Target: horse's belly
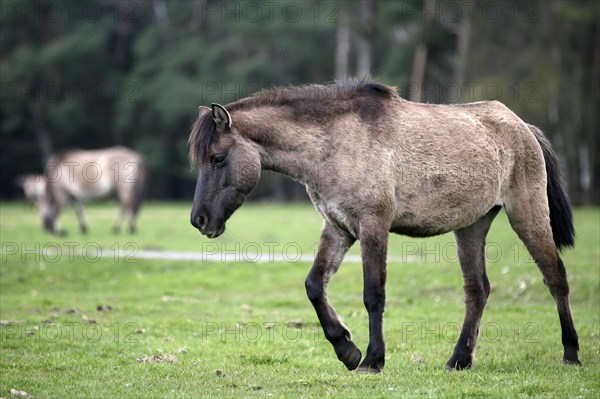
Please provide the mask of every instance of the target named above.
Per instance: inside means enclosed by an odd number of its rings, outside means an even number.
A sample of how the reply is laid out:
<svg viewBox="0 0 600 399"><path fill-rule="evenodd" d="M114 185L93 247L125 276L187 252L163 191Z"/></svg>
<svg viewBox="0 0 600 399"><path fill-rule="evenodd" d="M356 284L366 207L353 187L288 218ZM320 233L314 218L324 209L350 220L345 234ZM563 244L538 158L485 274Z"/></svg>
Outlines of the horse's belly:
<svg viewBox="0 0 600 399"><path fill-rule="evenodd" d="M82 184L73 184L68 187L68 191L70 195L76 198L84 201L89 200L104 198L110 195L112 192L113 185L111 181L107 179L101 179L96 182L85 182Z"/></svg>
<svg viewBox="0 0 600 399"><path fill-rule="evenodd" d="M499 191L499 184L492 182L486 182L481 184L465 185L460 191L444 190L440 187L435 190L423 189L410 191L410 193L397 192L396 201L396 214L390 230L395 233L417 237L424 237L437 235L456 230L470 225L487 213L493 206L498 205Z"/></svg>
<svg viewBox="0 0 600 399"><path fill-rule="evenodd" d="M427 215L419 216L411 212L405 212L397 216L389 230L394 233L414 237L428 237L442 234L465 227L473 223L487 212L482 210L481 215L465 214L448 212L444 213L432 212Z"/></svg>
<svg viewBox="0 0 600 399"><path fill-rule="evenodd" d="M394 221L390 229L390 232L402 235L413 237L429 237L446 233L453 230L447 227L434 224L420 223L411 222L403 220L399 221Z"/></svg>

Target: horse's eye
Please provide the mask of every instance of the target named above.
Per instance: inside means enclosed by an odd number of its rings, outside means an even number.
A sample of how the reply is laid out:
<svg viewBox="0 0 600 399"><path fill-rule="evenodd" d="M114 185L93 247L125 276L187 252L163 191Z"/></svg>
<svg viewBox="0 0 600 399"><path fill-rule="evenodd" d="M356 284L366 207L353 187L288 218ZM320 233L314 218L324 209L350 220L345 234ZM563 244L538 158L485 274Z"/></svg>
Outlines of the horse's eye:
<svg viewBox="0 0 600 399"><path fill-rule="evenodd" d="M218 155L213 158L213 165L215 168L220 167L225 165L226 157L225 155Z"/></svg>

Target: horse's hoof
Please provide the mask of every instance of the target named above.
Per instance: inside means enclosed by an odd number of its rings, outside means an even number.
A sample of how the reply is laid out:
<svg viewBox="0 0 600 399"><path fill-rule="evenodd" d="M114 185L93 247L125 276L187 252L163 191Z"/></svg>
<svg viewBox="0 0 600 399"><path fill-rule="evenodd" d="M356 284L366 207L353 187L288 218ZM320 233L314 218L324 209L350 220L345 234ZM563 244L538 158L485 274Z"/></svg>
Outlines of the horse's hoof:
<svg viewBox="0 0 600 399"><path fill-rule="evenodd" d="M378 374L382 372L383 368L375 365L362 365L358 367L357 372L367 374Z"/></svg>
<svg viewBox="0 0 600 399"><path fill-rule="evenodd" d="M350 346L340 354L338 355L338 359L346 366L348 370L353 370L357 368L359 364L362 357L361 351L350 341L348 343Z"/></svg>
<svg viewBox="0 0 600 399"><path fill-rule="evenodd" d="M566 346L564 350L563 359L563 363L567 365L570 365L581 366L581 363L578 357L578 347L568 346Z"/></svg>
<svg viewBox="0 0 600 399"><path fill-rule="evenodd" d="M384 367L385 359L384 361L383 355L379 360L375 360L367 354L366 358L363 361L358 368L358 372L365 373L376 374L382 372Z"/></svg>
<svg viewBox="0 0 600 399"><path fill-rule="evenodd" d="M445 367L447 371L459 370L463 370L470 369L472 365L472 356L471 355L467 356L454 356L447 362Z"/></svg>
<svg viewBox="0 0 600 399"><path fill-rule="evenodd" d="M576 359L571 359L563 358L563 364L571 366L582 366L582 364L579 359L575 358Z"/></svg>
<svg viewBox="0 0 600 399"><path fill-rule="evenodd" d="M456 371L467 370L471 368L472 366L472 364L465 364L457 363L453 365L450 364L446 364L445 369L449 372Z"/></svg>

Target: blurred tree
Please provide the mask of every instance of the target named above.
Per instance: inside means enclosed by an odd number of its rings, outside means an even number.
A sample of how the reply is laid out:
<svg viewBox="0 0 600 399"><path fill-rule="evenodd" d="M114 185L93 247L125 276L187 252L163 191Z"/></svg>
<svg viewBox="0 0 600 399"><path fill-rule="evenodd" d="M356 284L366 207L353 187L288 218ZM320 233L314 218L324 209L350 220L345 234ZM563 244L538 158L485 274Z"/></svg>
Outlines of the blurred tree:
<svg viewBox="0 0 600 399"><path fill-rule="evenodd" d="M69 10L62 9L60 4L51 1L2 2L1 55L0 71L2 80L1 124L3 187L10 187L9 180L12 174L35 170L40 170L52 150L78 146L91 147L106 146L116 141L111 125L115 93L118 88L115 84L122 74L126 56L125 51L115 52L115 43L111 40L115 35L117 24L110 18L99 19L96 26L89 23L90 17L84 12L86 3L69 3ZM90 3L98 13L114 11L115 3Z"/></svg>
<svg viewBox="0 0 600 399"><path fill-rule="evenodd" d="M356 39L357 43L357 71L356 75L361 78L370 76L372 68L372 44L375 28L374 20L375 6L374 0L358 0L357 9L357 35Z"/></svg>
<svg viewBox="0 0 600 399"><path fill-rule="evenodd" d="M432 23L431 24L432 14L435 14L435 0L425 0L422 11L423 15L421 29L421 38L416 45L414 59L412 69L412 76L411 81L413 89L410 98L411 101L421 102L423 99L423 95L425 80L425 72L427 65L428 46L427 39Z"/></svg>
<svg viewBox="0 0 600 399"><path fill-rule="evenodd" d="M335 74L336 79L343 79L348 77L350 46L350 38L349 15L348 11L346 7L342 7L340 11L340 18L337 25L336 45Z"/></svg>
<svg viewBox="0 0 600 399"><path fill-rule="evenodd" d="M585 1L517 2L499 3L503 6L494 17L476 12L471 35L479 39L471 41L466 71L467 80L478 84L478 89L463 93L462 101L471 101L498 98L525 120L542 128L555 145L562 159L571 199L575 203L600 202L600 173L598 132L600 128L600 121L597 111L600 107L599 61L600 53L600 2Z"/></svg>
<svg viewBox="0 0 600 399"><path fill-rule="evenodd" d="M499 99L525 120L540 126L552 139L563 159L573 202L600 202L599 118L600 60L599 2L580 0L529 1L525 2L414 0L382 1L237 1L203 0L180 1L152 0L58 2L54 0L5 0L0 3L0 69L1 79L0 128L2 197L15 196L14 174L41 170L50 152L72 147L94 148L122 143L145 153L152 178L150 196L157 198L190 198L195 182L186 157L187 135L201 104L227 103L269 86L330 81L337 77L371 75L385 83L398 85L402 96L428 102L447 103ZM254 195L285 200L305 198L303 188L278 175L266 173Z"/></svg>

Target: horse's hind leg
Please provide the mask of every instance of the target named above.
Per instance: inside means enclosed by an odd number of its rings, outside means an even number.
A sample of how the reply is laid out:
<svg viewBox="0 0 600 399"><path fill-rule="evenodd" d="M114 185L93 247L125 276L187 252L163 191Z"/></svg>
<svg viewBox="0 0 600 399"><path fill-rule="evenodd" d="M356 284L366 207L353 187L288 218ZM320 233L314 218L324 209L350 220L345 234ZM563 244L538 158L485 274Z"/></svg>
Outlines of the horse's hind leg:
<svg viewBox="0 0 600 399"><path fill-rule="evenodd" d="M121 203L121 207L117 219L113 228L113 232L116 234L120 233L121 229L121 226L125 217L127 213L127 209L124 203L122 201Z"/></svg>
<svg viewBox="0 0 600 399"><path fill-rule="evenodd" d="M86 234L88 231L88 223L85 214L82 202L79 200L75 200L75 204L74 202L76 212L80 226L80 229L83 234Z"/></svg>
<svg viewBox="0 0 600 399"><path fill-rule="evenodd" d="M119 187L118 194L118 198L121 206L119 215L115 224L114 229L115 234L121 232L121 226L125 218L129 218L130 230L131 233L135 232L136 228L136 209L134 209L135 202L133 194L129 191L127 187Z"/></svg>
<svg viewBox="0 0 600 399"><path fill-rule="evenodd" d="M490 287L485 268L485 239L492 222L500 209L499 205L491 209L486 215L470 226L455 231L458 254L464 280L464 288L466 311L462 330L452 356L446 365L446 369L463 369L471 367L474 352L479 332L480 321L490 292Z"/></svg>
<svg viewBox="0 0 600 399"><path fill-rule="evenodd" d="M524 243L544 277L544 282L556 302L562 331L562 341L564 348L563 363L568 364L581 364L578 358L578 339L571 313L569 301L569 287L565 267L558 254L550 223L546 193L543 189L536 190L516 189L509 195L509 200L506 204L506 210L512 227Z"/></svg>
<svg viewBox="0 0 600 399"><path fill-rule="evenodd" d="M115 233L119 233L121 229L121 226L125 218L129 218L129 229L132 234L136 232L137 228L137 217L140 206L140 200L136 196L137 194L129 190L128 191L128 187L123 187L118 193L118 198L121 204L121 208L119 216L115 224L114 229Z"/></svg>
<svg viewBox="0 0 600 399"><path fill-rule="evenodd" d="M326 294L326 287L329 280L339 268L346 252L355 240L342 233L327 223L325 223L321 233L319 248L313 265L306 279L306 290L309 298L314 307L326 337L333 346L338 358L350 370L356 369L361 359L361 352L351 340L351 333L343 324L335 310L330 304Z"/></svg>
<svg viewBox="0 0 600 399"><path fill-rule="evenodd" d="M131 212L129 228L131 234L132 234L136 233L137 229L137 213L135 210Z"/></svg>
<svg viewBox="0 0 600 399"><path fill-rule="evenodd" d="M130 224L129 222L130 233L132 234L136 233L137 229L137 219L140 207L140 204L138 199L134 199L131 204L130 217Z"/></svg>

